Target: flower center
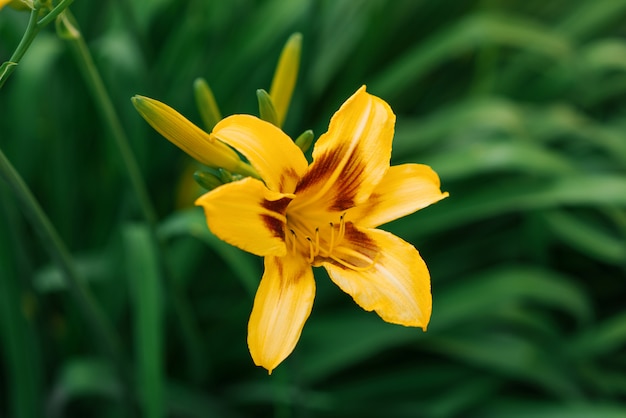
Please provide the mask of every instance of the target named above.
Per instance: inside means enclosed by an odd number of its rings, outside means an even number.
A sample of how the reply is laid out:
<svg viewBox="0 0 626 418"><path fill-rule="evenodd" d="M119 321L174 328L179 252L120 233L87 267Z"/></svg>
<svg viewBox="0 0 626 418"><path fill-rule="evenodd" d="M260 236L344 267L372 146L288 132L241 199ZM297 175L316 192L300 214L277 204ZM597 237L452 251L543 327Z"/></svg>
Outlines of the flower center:
<svg viewBox="0 0 626 418"><path fill-rule="evenodd" d="M293 254L298 253L306 257L308 262L315 266L319 266L323 260L332 260L339 264L356 271L364 271L370 269L378 259L377 253L372 256L360 252L342 244L346 235L346 229L351 228L351 224L346 224L344 212L336 222L319 223L311 222L306 218L288 211L286 215L287 224L285 240L289 251Z"/></svg>

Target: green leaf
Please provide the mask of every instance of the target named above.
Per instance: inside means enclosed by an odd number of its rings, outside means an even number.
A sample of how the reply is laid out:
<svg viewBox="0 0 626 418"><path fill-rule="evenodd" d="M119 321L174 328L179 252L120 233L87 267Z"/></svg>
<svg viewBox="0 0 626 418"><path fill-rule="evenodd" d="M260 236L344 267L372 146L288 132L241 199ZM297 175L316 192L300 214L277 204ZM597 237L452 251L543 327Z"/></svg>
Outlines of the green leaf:
<svg viewBox="0 0 626 418"><path fill-rule="evenodd" d="M555 210L540 214L549 230L553 232L555 236L586 254L608 263L619 265L626 263L626 241L623 235L616 234L614 230L610 231L606 228L599 224L586 221L564 211L560 211Z"/></svg>
<svg viewBox="0 0 626 418"><path fill-rule="evenodd" d="M71 401L81 398L92 397L102 397L111 401L121 401L123 389L111 364L101 359L95 358L75 358L62 365L59 375L54 384L53 395L50 404L51 416L65 416L64 410Z"/></svg>
<svg viewBox="0 0 626 418"><path fill-rule="evenodd" d="M242 416L229 408L223 398L219 397L215 394L208 393L208 391L193 387L186 386L182 384L169 382L167 386L166 404L171 415L189 418L194 418L217 417L223 418L234 417Z"/></svg>
<svg viewBox="0 0 626 418"><path fill-rule="evenodd" d="M567 372L571 365L562 362L541 345L520 335L507 332L489 331L482 333L473 333L466 335L457 333L452 335L430 337L424 344L436 354L449 356L458 361L466 362L468 366L480 368L504 378L530 383L537 385L547 392L560 397L572 399L580 396L581 389L573 379L568 376ZM557 352L559 347L552 346L550 351Z"/></svg>
<svg viewBox="0 0 626 418"><path fill-rule="evenodd" d="M591 356L596 357L606 356L613 352L618 351L626 345L626 312L621 312L597 324L593 327L578 335L572 343L572 352L583 358Z"/></svg>
<svg viewBox="0 0 626 418"><path fill-rule="evenodd" d="M494 405L489 405L481 409L477 412L479 416L486 418L498 418L502 417L513 418L588 418L592 417L613 418L620 418L626 416L626 408L622 405L609 403L605 401L591 403L584 401L561 403L563 402L542 402L522 400L515 400L514 399L497 401Z"/></svg>
<svg viewBox="0 0 626 418"><path fill-rule="evenodd" d="M337 312L323 316L319 315L309 320L304 330L299 344L301 348L296 357L304 360L298 366L299 372L305 381L316 381L340 371L390 347L399 346L407 342L422 338L424 333L421 329L403 327L386 323L375 314L362 312L355 306L351 306L353 311Z"/></svg>
<svg viewBox="0 0 626 418"><path fill-rule="evenodd" d="M435 297L429 332L437 332L479 321L484 321L498 312L516 305L527 306L535 306L539 304L547 307L560 309L570 314L580 321L588 321L591 317L591 308L588 297L570 278L546 269L534 268L513 265L483 272L474 276L468 277L459 283L441 290Z"/></svg>
<svg viewBox="0 0 626 418"><path fill-rule="evenodd" d="M161 276L156 252L149 227L139 224L128 225L123 231L123 235L126 257L125 261L128 280L131 285L131 293L133 312L133 326L135 338L135 347L140 405L145 417L150 418L159 418L165 416L164 402L164 355L163 318L164 314Z"/></svg>
<svg viewBox="0 0 626 418"><path fill-rule="evenodd" d="M436 211L428 211L427 222L420 223L420 233L425 234L453 228L471 222L507 213L539 209L552 208L562 205L583 206L613 206L622 207L626 206L626 177L608 174L597 175L575 175L547 180L537 181L526 180L519 181L496 182L480 187L475 187L470 194L462 195L451 193L451 198L438 204Z"/></svg>
<svg viewBox="0 0 626 418"><path fill-rule="evenodd" d="M576 172L574 165L560 154L549 150L543 147L520 138L513 138L500 141L486 141L478 142L465 146L459 145L449 152L441 153L428 159L428 163L434 167L442 179L453 180L489 173L515 172L526 173L533 176L548 175L558 175L571 174Z"/></svg>
<svg viewBox="0 0 626 418"><path fill-rule="evenodd" d="M532 21L515 16L488 14L476 14L465 18L451 27L447 26L439 32L410 49L399 59L386 68L371 84L371 90L388 98L398 95L407 85L407 80L413 83L438 66L454 57L486 44L500 45L517 48L545 56L552 59L563 59L567 57L571 48L567 40L549 28Z"/></svg>
<svg viewBox="0 0 626 418"><path fill-rule="evenodd" d="M177 212L162 222L159 228L159 233L161 237L167 240L182 235L192 236L204 242L216 252L228 265L241 281L244 287L253 299L256 292L261 275L260 265L254 257L220 240L211 233L208 228L201 208L194 208L189 210Z"/></svg>
<svg viewBox="0 0 626 418"><path fill-rule="evenodd" d="M15 220L14 213L5 202L0 200L0 339L2 347L0 354L4 372L3 381L6 386L6 400L9 404L10 416L17 418L36 418L42 416L41 372L42 362L40 356L40 343L34 331L32 312L28 312L31 318L27 318L27 295L22 291L17 268L15 247L11 243L16 241L12 239L9 233L12 229L8 222L9 219ZM4 187L0 183L0 195L3 200L8 194L4 193Z"/></svg>
<svg viewBox="0 0 626 418"><path fill-rule="evenodd" d="M558 31L563 33L572 38L580 39L591 36L598 31L604 31L607 26L614 22L619 21L626 10L626 1L622 0L597 0L593 2L582 1L577 4L567 4L568 7L564 8L564 17L556 26Z"/></svg>
<svg viewBox="0 0 626 418"><path fill-rule="evenodd" d="M398 119L393 145L393 152L395 157L402 156L406 159L406 154L412 155L419 153L428 146L438 145L473 131L478 131L481 136L494 132L520 137L525 129L525 118L522 109L514 102L502 97L484 97L482 98L472 98L449 104L433 111L426 116L418 119Z"/></svg>
<svg viewBox="0 0 626 418"><path fill-rule="evenodd" d="M104 251L100 253L91 253L78 255L74 257L75 264L78 275L87 282L92 283L102 282L108 280L114 273L115 266L113 256L110 252ZM56 265L49 264L38 270L34 278L34 287L38 292L45 293L59 291L68 289L68 284L63 274Z"/></svg>

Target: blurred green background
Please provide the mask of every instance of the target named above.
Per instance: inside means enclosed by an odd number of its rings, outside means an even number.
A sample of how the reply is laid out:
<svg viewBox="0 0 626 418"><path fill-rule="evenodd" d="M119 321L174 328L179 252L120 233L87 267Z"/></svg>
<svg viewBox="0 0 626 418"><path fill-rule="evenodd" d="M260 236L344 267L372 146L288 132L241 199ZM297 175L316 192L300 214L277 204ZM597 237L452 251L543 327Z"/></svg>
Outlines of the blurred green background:
<svg viewBox="0 0 626 418"><path fill-rule="evenodd" d="M30 187L70 252L80 281L91 293L118 340L117 355L111 355L49 251L10 188L0 178L0 416L13 417L390 417L625 417L626 409L626 0L422 1L309 0L229 1L76 1L71 8L131 143L157 215L158 247L142 213L109 124L102 116L67 42L56 35L53 24L42 30L0 93L0 146ZM302 66L285 129L293 138L310 127L318 137L339 105L362 84L391 104L398 117L392 162L429 163L440 175L449 199L384 227L417 246L432 274L433 313L428 332L384 323L375 314L362 311L317 268L318 290L314 309L294 353L269 376L248 357L245 335L252 299L262 272L262 260L220 242L209 233L189 191L190 159L151 129L133 108L129 97L139 93L166 102L200 125L191 87L196 76L207 79L224 114L257 113L255 90L268 87L282 46L293 31L303 33ZM0 61L7 61L24 33L29 14L6 8L0 12Z"/></svg>

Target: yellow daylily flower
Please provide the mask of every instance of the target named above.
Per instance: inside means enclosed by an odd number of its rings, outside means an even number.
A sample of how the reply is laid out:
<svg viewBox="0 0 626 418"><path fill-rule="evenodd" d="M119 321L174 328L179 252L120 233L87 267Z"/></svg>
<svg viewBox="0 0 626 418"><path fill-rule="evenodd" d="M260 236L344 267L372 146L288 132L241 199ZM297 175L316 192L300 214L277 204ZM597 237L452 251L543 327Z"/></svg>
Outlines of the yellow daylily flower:
<svg viewBox="0 0 626 418"><path fill-rule="evenodd" d="M364 85L343 104L333 117L328 130L316 143L310 165L297 145L278 127L249 115L234 115L221 120L209 136L230 146L242 154L263 179L249 177L223 185L201 196L195 203L204 208L208 226L219 238L246 251L265 257L265 270L256 295L248 327L248 346L254 362L270 372L293 351L312 308L315 290L312 267L323 266L333 281L365 310L374 311L387 322L426 329L431 313L430 275L424 262L413 246L378 226L421 209L448 196L440 191L440 179L430 167L418 164L407 164L390 167L391 144L394 132L395 116L386 101L367 93Z"/></svg>

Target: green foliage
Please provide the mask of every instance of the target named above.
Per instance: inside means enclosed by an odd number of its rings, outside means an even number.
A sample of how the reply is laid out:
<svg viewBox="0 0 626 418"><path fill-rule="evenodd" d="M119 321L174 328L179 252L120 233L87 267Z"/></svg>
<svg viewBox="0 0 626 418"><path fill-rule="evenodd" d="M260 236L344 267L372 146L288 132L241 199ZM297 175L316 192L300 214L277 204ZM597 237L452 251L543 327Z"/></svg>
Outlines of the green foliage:
<svg viewBox="0 0 626 418"><path fill-rule="evenodd" d="M39 32L17 66L4 63L0 71L13 71L0 91L0 147L19 172L71 252L79 285L89 289L119 338L121 358L111 357L86 316L72 283L68 283L7 183L0 176L0 415L21 418L70 416L221 417L262 416L291 417L609 417L625 417L626 271L626 0L479 1L234 0L229 2L123 1L115 2L76 2L70 6L111 101L103 112L85 80L70 40L59 39L50 25ZM221 242L208 231L201 209L191 207L199 192L191 177L197 166L152 130L133 109L129 98L138 93L166 102L200 126L216 122L196 110L193 81L205 79L223 115L258 112L257 91L268 90L283 43L295 32L302 32L302 66L284 128L294 138L307 129L323 134L334 110L361 85L389 102L398 116L392 161L428 163L439 173L449 199L384 227L418 247L432 274L433 316L427 332L383 323L375 314L361 311L318 270L316 304L295 352L269 376L251 362L245 341L247 322L263 261ZM29 21L28 13L6 8L0 11L0 62L9 62ZM158 218L155 225L144 221L146 210L116 144L119 128L126 132ZM111 126L106 112L117 114L119 126Z"/></svg>

